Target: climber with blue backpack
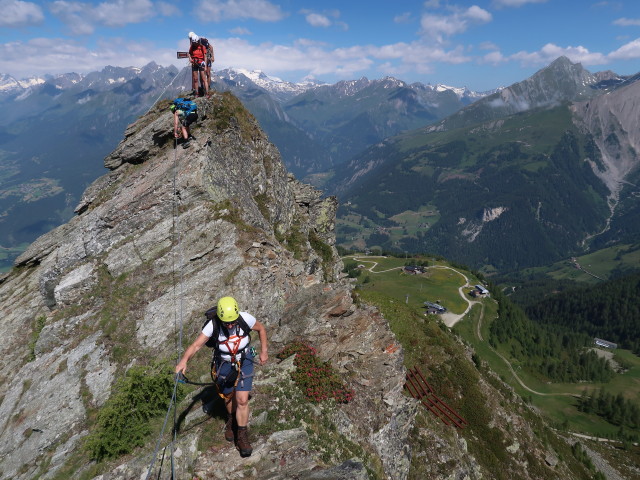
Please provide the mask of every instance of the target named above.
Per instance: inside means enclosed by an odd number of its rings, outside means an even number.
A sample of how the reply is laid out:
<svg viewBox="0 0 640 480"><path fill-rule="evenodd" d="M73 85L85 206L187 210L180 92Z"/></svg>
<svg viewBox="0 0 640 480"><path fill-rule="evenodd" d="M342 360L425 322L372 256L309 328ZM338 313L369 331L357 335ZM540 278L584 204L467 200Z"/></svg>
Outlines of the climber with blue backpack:
<svg viewBox="0 0 640 480"><path fill-rule="evenodd" d="M267 335L265 326L249 313L239 311L237 301L232 297L227 296L219 299L217 306L208 310L205 314L207 319L200 334L188 348L175 368L175 373L184 376L189 359L205 345L213 347L213 356L211 364L211 374L219 394L223 398L227 412L224 437L229 442L235 441L242 457L251 456L252 450L248 435L249 405L249 397L252 387L255 357L254 348L250 346L250 331L258 331L260 343L259 364L264 365L268 359Z"/></svg>
<svg viewBox="0 0 640 480"><path fill-rule="evenodd" d="M174 116L174 137L177 139L181 137L184 139L182 146L187 149L190 145L191 140L195 140L190 131L190 125L194 122L198 120L197 105L194 101L183 98L176 98L169 107Z"/></svg>

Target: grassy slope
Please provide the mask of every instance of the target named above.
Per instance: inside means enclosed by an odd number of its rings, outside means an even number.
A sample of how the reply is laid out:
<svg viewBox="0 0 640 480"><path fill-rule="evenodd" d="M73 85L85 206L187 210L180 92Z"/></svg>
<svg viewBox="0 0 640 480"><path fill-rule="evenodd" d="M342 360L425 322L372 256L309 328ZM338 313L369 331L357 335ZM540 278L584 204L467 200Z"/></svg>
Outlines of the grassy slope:
<svg viewBox="0 0 640 480"><path fill-rule="evenodd" d="M551 384L521 369L517 362L512 362L512 367L527 387L544 395L531 392L520 385L504 359L500 358L499 353L508 358L508 352L500 350L497 354L488 344L490 322L497 316L497 304L491 299L485 299L482 325L478 333L478 320L481 315L481 308L477 304L453 330L472 346L481 359L519 394L533 405L538 408L555 424L571 430L597 436L607 436L615 434L619 428L596 417L585 415L576 409L576 395L579 396L583 389L597 389L604 385L612 394L622 393L629 399L640 397L640 359L625 351L617 350L617 354L625 358L632 366L628 371L615 377L612 381L606 384ZM464 284L462 277L454 274L449 270L437 270L426 277L405 275L398 270L386 270L404 265L408 260L396 258L369 258L362 256L358 262L368 267L374 261L379 263L373 270L380 273L363 272L358 281L361 285L359 292L366 298L382 293L398 302L402 302L415 314L422 315L422 302L426 300L438 301L455 313L461 313L466 307L458 292L458 288ZM465 272L473 283L478 283L469 273ZM363 284L364 278L369 277L368 283ZM412 360L409 353L407 364Z"/></svg>
<svg viewBox="0 0 640 480"><path fill-rule="evenodd" d="M470 423L462 432L445 426L425 409L419 409L411 439L413 455L409 479L443 478L451 474L451 468L473 467L460 464L461 458L451 458L451 451L439 451L434 438L448 439L450 445L458 444L457 434L465 439L468 451L480 465L483 472L491 472L491 478L500 479L516 478L523 467L504 449L509 441L501 429L492 427L492 403L498 400L486 396L486 382L499 391L506 398L512 397L509 389L486 369L486 363L477 369L467 360L465 348L453 339L446 327L432 316L424 318L419 300L406 302L407 282L423 282L424 298L437 297L443 304L455 304L461 277L454 275L444 275L450 286L437 285L426 287L426 281L418 276L399 276L397 269L375 275L375 280L362 285L357 291L361 299L380 308L405 351L404 363L407 368L418 366L438 394ZM573 458L567 445L549 432L536 416L515 402L501 403L501 408L512 410L525 417L538 438L549 448L559 453L572 473L572 478L591 478L589 473ZM529 474L534 478L556 478L534 453L536 446L524 443L521 447L526 453ZM376 259L381 264L374 270L383 270L404 264L404 259ZM479 307L469 314L478 315ZM393 282L405 285L392 287ZM365 280L363 274L358 282Z"/></svg>
<svg viewBox="0 0 640 480"><path fill-rule="evenodd" d="M615 272L636 270L640 264L640 244L621 244L575 257L584 270L578 270L569 259L546 266L522 270L521 275L524 277L528 276L545 275L555 280L571 280L579 283L596 284L601 281L598 277L602 279L610 279Z"/></svg>

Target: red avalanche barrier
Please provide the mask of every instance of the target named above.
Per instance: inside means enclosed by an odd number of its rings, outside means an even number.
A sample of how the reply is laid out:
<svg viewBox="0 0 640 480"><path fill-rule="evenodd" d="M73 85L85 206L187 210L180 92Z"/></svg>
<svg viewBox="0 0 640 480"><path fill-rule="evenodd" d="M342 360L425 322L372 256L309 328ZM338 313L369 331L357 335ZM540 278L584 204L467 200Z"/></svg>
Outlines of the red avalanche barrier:
<svg viewBox="0 0 640 480"><path fill-rule="evenodd" d="M404 386L414 398L420 401L426 408L437 416L441 421L447 425L454 425L462 430L468 423L465 419L460 416L453 408L448 405L437 396L430 385L424 378L417 366L407 372L406 382Z"/></svg>

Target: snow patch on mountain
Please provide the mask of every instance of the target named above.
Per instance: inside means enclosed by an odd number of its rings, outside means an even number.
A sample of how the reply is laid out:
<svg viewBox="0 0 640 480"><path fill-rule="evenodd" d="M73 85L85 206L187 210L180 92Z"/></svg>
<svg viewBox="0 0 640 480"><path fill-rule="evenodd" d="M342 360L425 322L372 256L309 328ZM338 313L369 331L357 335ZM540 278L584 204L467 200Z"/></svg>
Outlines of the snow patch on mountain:
<svg viewBox="0 0 640 480"><path fill-rule="evenodd" d="M262 70L254 70L250 71L246 69L238 68L230 68L218 72L218 75L237 81L239 75L243 75L255 84L273 94L285 94L293 96L303 93L308 89L322 85L322 83L314 81L308 81L297 83L288 82L277 77L266 75Z"/></svg>
<svg viewBox="0 0 640 480"><path fill-rule="evenodd" d="M442 93L449 91L453 93L461 100L466 99L472 102L479 99L487 96L499 91L503 89L503 87L500 87L494 90L482 92L478 92L471 90L466 87L458 87L450 86L442 84L436 84L435 86L431 85L428 85L433 91Z"/></svg>
<svg viewBox="0 0 640 480"><path fill-rule="evenodd" d="M38 77L33 77L25 79L18 80L13 77L9 75L4 74L0 74L0 93L19 93L24 90L28 89L34 86L42 84L45 82L45 79Z"/></svg>

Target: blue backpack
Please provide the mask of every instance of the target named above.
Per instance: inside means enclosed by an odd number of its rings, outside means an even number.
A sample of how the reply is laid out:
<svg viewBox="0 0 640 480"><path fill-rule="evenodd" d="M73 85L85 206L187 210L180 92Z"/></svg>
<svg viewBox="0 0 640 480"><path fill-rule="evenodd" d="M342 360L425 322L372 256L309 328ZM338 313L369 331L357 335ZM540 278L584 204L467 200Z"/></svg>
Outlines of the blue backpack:
<svg viewBox="0 0 640 480"><path fill-rule="evenodd" d="M183 98L176 98L173 103L176 109L183 111L185 116L189 115L189 114L197 112L197 105L194 101Z"/></svg>

